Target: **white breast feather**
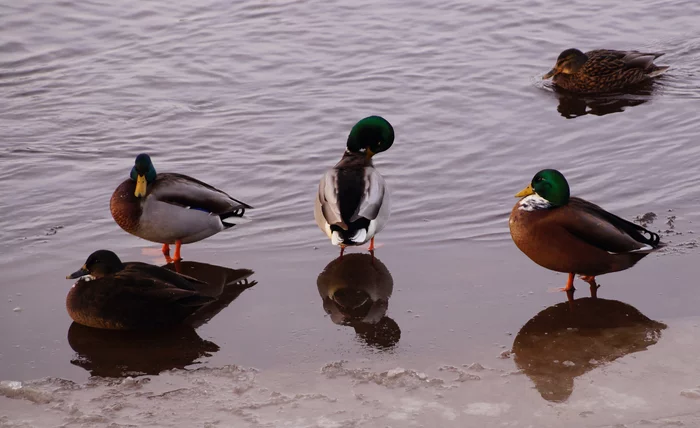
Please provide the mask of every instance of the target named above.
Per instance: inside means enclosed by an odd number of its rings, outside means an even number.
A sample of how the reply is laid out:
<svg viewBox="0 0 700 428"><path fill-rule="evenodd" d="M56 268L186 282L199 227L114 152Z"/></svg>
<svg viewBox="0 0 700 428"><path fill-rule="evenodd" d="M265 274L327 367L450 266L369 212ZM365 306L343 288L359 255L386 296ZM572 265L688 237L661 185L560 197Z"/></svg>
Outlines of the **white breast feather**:
<svg viewBox="0 0 700 428"><path fill-rule="evenodd" d="M532 194L522 199L519 203L519 210L532 211L541 209L545 209L551 207L551 203L537 194Z"/></svg>

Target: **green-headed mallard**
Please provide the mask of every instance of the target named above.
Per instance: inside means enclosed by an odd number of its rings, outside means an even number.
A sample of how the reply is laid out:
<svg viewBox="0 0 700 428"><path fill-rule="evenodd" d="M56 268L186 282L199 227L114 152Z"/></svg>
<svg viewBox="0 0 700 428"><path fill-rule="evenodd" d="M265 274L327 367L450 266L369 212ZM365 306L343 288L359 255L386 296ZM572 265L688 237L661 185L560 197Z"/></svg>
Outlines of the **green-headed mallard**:
<svg viewBox="0 0 700 428"><path fill-rule="evenodd" d="M148 154L141 154L136 157L135 164L130 173L130 178L121 183L114 192L110 201L110 210L115 221L125 231L147 240L163 244L163 253L169 262L169 244L176 244L174 260L180 260L180 245L202 240L235 225L232 221L243 216L245 210L252 207L207 184L193 178L177 173L157 173Z"/></svg>
<svg viewBox="0 0 700 428"><path fill-rule="evenodd" d="M346 246L361 245L371 240L370 250L374 250L374 235L383 229L390 215L389 194L383 178L373 166L372 156L389 149L394 142L394 130L389 122L378 116L371 116L361 120L351 129L347 142L347 149L339 163L325 173L320 182L315 204L314 216L318 225L331 240L332 244L341 246L341 256Z"/></svg>
<svg viewBox="0 0 700 428"><path fill-rule="evenodd" d="M115 330L134 330L164 328L177 324L216 298L199 292L197 288L208 287L206 283L161 267L139 262L122 263L116 254L107 250L98 250L91 254L81 269L66 277L69 279L81 278L73 285L67 296L66 305L69 315L75 322L90 327Z"/></svg>
<svg viewBox="0 0 700 428"><path fill-rule="evenodd" d="M638 84L661 74L667 70L669 66L657 66L652 62L664 53L644 53L636 51L594 50L584 53L577 49L567 49L560 54L554 68L544 75L543 79L552 78L554 84L569 91L584 93L600 93L620 90L627 86Z"/></svg>
<svg viewBox="0 0 700 428"><path fill-rule="evenodd" d="M595 281L595 276L628 269L651 252L663 246L658 235L640 226L620 218L585 200L570 196L570 190L566 179L560 172L552 169L545 169L536 174L528 187L515 196L523 199L516 203L510 215L509 224L512 238L518 248L537 264L554 271L569 273L567 284L563 290L569 292L570 301L572 297L574 275L579 274L583 280L590 284L593 297L598 287Z"/></svg>

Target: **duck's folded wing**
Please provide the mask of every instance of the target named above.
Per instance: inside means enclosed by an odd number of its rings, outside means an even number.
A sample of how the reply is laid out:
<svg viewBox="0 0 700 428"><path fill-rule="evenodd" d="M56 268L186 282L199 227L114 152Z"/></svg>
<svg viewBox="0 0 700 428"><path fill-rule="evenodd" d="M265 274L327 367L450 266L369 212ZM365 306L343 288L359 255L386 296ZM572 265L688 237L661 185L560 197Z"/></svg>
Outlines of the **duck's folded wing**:
<svg viewBox="0 0 700 428"><path fill-rule="evenodd" d="M217 298L203 295L193 291L184 290L174 287L157 287L159 286L138 292L140 297L147 298L151 298L158 301L176 303L182 306L192 306L197 307L215 301Z"/></svg>
<svg viewBox="0 0 700 428"><path fill-rule="evenodd" d="M364 179L365 188L358 209L350 220L353 222L361 218L372 220L376 219L384 201L386 192L385 182L382 176L373 168L366 168Z"/></svg>
<svg viewBox="0 0 700 428"><path fill-rule="evenodd" d="M643 253L652 251L661 245L659 235L608 212L596 205L578 198L571 198L569 202L560 213L558 219L566 230L573 235L589 244L613 254L635 252Z"/></svg>
<svg viewBox="0 0 700 428"><path fill-rule="evenodd" d="M150 191L151 195L160 201L192 209L198 209L215 214L220 215L252 207L245 203L235 199L222 191L193 178L179 174L171 173L159 174Z"/></svg>
<svg viewBox="0 0 700 428"><path fill-rule="evenodd" d="M322 214L328 224L333 225L337 225L347 230L347 225L343 222L338 197L338 169L331 169L326 172L321 179L319 184L318 195Z"/></svg>
<svg viewBox="0 0 700 428"><path fill-rule="evenodd" d="M147 302L170 303L176 304L182 306L191 306L198 307L217 300L216 298L204 295L194 290L183 289L169 281L161 278L148 277L142 271L139 277L130 277L125 274L120 275L116 280L119 284L120 289L120 293L130 295L134 299Z"/></svg>
<svg viewBox="0 0 700 428"><path fill-rule="evenodd" d="M126 282L131 281L134 286L150 289L160 289L175 288L191 292L197 291L199 286L207 286L205 282L189 276L185 275L157 266L139 262L130 262L125 264L125 268L114 276Z"/></svg>
<svg viewBox="0 0 700 428"><path fill-rule="evenodd" d="M652 66L655 59L664 54L662 53L646 53L635 51L630 51L620 60L629 68L639 68L643 70L646 70Z"/></svg>

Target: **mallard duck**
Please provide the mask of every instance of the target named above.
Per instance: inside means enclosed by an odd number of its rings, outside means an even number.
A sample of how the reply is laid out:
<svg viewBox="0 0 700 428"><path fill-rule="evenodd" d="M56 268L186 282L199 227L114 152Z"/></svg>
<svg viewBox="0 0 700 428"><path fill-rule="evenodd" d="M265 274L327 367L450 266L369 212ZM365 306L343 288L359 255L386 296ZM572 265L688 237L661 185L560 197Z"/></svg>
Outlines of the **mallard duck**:
<svg viewBox="0 0 700 428"><path fill-rule="evenodd" d="M520 198L510 214L509 225L512 238L518 248L536 263L548 269L570 274L564 290L572 301L574 275L579 274L583 280L589 283L593 298L598 287L595 281L595 276L628 269L650 253L664 245L657 234L608 212L596 205L579 198L571 197L568 182L560 172L552 169L545 169L535 175L529 186L515 196Z"/></svg>
<svg viewBox="0 0 700 428"><path fill-rule="evenodd" d="M325 173L321 179L315 203L314 217L318 225L331 240L332 244L340 246L342 255L345 247L361 245L371 240L369 250L374 251L374 236L384 228L390 216L389 193L383 178L374 167L372 158L375 154L388 150L394 142L394 129L388 121L378 116L370 116L361 120L351 129L347 142L347 148L339 163Z"/></svg>
<svg viewBox="0 0 700 428"><path fill-rule="evenodd" d="M66 305L69 315L75 322L90 327L115 330L142 330L168 327L179 323L199 309L217 299L199 292L199 287L207 287L206 283L161 267L139 262L122 263L116 254L107 250L98 250L91 254L83 266L77 271L67 276L67 280L79 278L67 295Z"/></svg>
<svg viewBox="0 0 700 428"><path fill-rule="evenodd" d="M368 345L382 349L391 348L400 340L401 331L397 323L386 315L389 300L393 290L393 279L389 270L379 259L369 254L351 254L333 259L317 277L317 287L323 302L323 307L333 323L352 327L355 331Z"/></svg>
<svg viewBox="0 0 700 428"><path fill-rule="evenodd" d="M235 225L235 219L242 217L246 210L252 207L207 184L193 178L177 173L157 173L148 154L139 154L130 173L130 177L119 185L112 195L110 202L111 214L118 225L127 232L147 240L163 244L162 250L167 260L171 262L169 244L176 244L174 260L181 260L181 245L202 240Z"/></svg>
<svg viewBox="0 0 700 428"><path fill-rule="evenodd" d="M657 66L652 62L657 58L663 55L663 53L644 53L636 51L594 50L584 53L577 49L567 49L560 54L554 68L544 75L543 79L552 78L554 84L569 91L584 93L598 93L616 91L628 86L638 84L652 78L660 75L667 70L669 66Z"/></svg>

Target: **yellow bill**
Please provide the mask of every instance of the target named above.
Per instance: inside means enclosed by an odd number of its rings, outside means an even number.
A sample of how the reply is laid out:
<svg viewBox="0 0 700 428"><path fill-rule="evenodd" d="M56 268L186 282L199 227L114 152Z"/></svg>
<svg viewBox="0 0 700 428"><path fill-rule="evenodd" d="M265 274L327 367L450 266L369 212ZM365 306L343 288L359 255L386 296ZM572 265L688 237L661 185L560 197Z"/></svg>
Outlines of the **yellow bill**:
<svg viewBox="0 0 700 428"><path fill-rule="evenodd" d="M535 192L531 184L527 186L527 187L516 194L515 197L521 198L524 197L534 194Z"/></svg>
<svg viewBox="0 0 700 428"><path fill-rule="evenodd" d="M373 157L375 153L368 147L366 149L366 155L367 159L369 159Z"/></svg>
<svg viewBox="0 0 700 428"><path fill-rule="evenodd" d="M147 181L144 175L138 175L137 180L137 182L135 192L135 196L138 197L143 197L146 195L147 185Z"/></svg>

